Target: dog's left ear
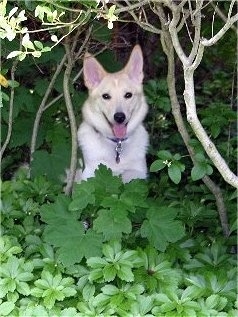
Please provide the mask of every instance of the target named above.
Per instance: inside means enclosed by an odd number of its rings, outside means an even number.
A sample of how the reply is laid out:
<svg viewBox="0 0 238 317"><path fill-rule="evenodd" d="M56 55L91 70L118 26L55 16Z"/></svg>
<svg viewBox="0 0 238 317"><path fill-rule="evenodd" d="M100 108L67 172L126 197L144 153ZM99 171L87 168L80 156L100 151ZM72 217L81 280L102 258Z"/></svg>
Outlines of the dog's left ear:
<svg viewBox="0 0 238 317"><path fill-rule="evenodd" d="M129 60L126 65L124 69L124 70L130 78L131 79L137 83L142 83L144 75L143 72L143 57L141 48L139 45L135 45L131 53Z"/></svg>

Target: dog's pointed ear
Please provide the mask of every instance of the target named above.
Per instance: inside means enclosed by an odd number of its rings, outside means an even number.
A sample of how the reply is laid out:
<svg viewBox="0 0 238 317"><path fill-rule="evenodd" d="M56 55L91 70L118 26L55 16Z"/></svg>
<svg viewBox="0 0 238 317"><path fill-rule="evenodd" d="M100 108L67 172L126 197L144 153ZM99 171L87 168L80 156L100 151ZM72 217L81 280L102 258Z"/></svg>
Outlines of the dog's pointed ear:
<svg viewBox="0 0 238 317"><path fill-rule="evenodd" d="M86 53L84 57L83 67L84 79L85 85L88 89L92 89L96 87L101 81L106 74L106 72L99 62L90 54L88 53Z"/></svg>
<svg viewBox="0 0 238 317"><path fill-rule="evenodd" d="M141 48L139 45L135 45L135 46L132 51L128 62L127 63L124 69L124 73L125 71L129 77L134 81L138 83L142 83L144 75L143 72L143 57Z"/></svg>

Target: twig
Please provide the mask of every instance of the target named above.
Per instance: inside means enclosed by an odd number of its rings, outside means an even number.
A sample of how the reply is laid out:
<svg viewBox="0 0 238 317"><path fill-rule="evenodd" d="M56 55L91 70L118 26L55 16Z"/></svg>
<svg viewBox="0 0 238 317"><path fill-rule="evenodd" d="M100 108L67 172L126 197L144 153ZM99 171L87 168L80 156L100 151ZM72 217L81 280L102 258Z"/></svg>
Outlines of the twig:
<svg viewBox="0 0 238 317"><path fill-rule="evenodd" d="M47 89L39 107L36 115L34 123L32 136L31 143L31 147L30 151L31 155L31 162L33 159L33 155L35 151L36 143L37 136L41 117L46 108L46 103L50 94L51 93L56 80L63 67L66 60L66 54L65 54L62 59L59 65L58 65L54 74Z"/></svg>
<svg viewBox="0 0 238 317"><path fill-rule="evenodd" d="M213 1L211 4L214 9L214 10L226 24L227 20L227 18L225 14L220 10L217 4L216 3L216 7L213 3ZM233 25L232 24L231 29L236 32L237 32L237 28Z"/></svg>
<svg viewBox="0 0 238 317"><path fill-rule="evenodd" d="M231 27L234 23L238 21L238 13L231 17L232 18L227 19L227 21L223 27L222 27L218 33L208 40L204 38L201 41L202 45L207 46L211 46L218 42L223 36Z"/></svg>
<svg viewBox="0 0 238 317"><path fill-rule="evenodd" d="M69 89L69 85L70 77L74 63L75 62L72 58L71 52L70 51L70 47L68 43L64 45L68 61L67 64L64 74L63 85L63 89L65 101L69 119L71 132L71 140L72 144L71 151L71 158L70 165L69 174L67 178L67 183L65 188L65 192L68 196L70 194L72 189L75 177L76 170L77 164L77 127L71 98Z"/></svg>
<svg viewBox="0 0 238 317"><path fill-rule="evenodd" d="M127 5L129 6L124 7L124 6L119 8L115 10L115 14L118 14L124 12L129 12L138 8L143 7L151 2L151 0L145 0L141 1L138 1L138 3L132 4Z"/></svg>
<svg viewBox="0 0 238 317"><path fill-rule="evenodd" d="M9 103L9 107L8 124L8 129L6 138L4 143L1 149L0 154L0 162L6 149L6 148L10 141L12 132L13 114L14 101L15 89L14 87L11 87L10 99ZM19 60L15 60L13 63L11 70L11 80L14 81L15 79L15 72L17 67L18 61Z"/></svg>
<svg viewBox="0 0 238 317"><path fill-rule="evenodd" d="M178 33L176 28L178 23L180 19L180 12L174 4L171 8L173 15L172 21L170 22L169 26L169 30L173 43L174 49L175 47L176 52L180 59L183 64L184 65L188 66L190 63L189 59L188 58L184 52L182 48L178 37Z"/></svg>
<svg viewBox="0 0 238 317"><path fill-rule="evenodd" d="M88 30L83 42L78 51L75 55L75 59L76 61L79 57L80 59L80 56L85 48L85 47L88 42L91 35L92 29L93 29L93 25L91 25L88 29Z"/></svg>
<svg viewBox="0 0 238 317"><path fill-rule="evenodd" d="M196 57L197 51L199 47L201 32L201 11L203 3L203 1L201 1L196 4L196 12L197 12L194 16L193 21L195 28L195 32L193 44L190 54L188 58L191 64L192 61L193 63L194 58Z"/></svg>

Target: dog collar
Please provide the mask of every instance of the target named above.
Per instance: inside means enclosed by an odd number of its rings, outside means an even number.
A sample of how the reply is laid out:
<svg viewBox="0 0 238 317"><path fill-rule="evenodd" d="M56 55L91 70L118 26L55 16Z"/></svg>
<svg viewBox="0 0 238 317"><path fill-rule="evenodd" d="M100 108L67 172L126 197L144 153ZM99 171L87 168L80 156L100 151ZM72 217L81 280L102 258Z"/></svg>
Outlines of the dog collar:
<svg viewBox="0 0 238 317"><path fill-rule="evenodd" d="M121 163L120 162L120 156L123 150L122 143L124 141L128 139L127 137L125 138L121 138L123 139L117 138L107 138L110 140L115 143L116 143L116 145L115 149L116 155L115 159L117 164Z"/></svg>
<svg viewBox="0 0 238 317"><path fill-rule="evenodd" d="M124 138L120 139L122 138L111 138L107 137L108 139L115 143L126 141L128 138L129 137Z"/></svg>

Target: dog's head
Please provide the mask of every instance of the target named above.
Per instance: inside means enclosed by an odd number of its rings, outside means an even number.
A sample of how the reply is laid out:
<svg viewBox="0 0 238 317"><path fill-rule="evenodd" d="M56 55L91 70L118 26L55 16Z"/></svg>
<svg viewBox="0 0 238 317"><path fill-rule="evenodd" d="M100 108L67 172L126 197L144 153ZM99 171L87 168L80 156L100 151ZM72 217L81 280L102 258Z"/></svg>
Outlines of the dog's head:
<svg viewBox="0 0 238 317"><path fill-rule="evenodd" d="M143 58L141 49L139 45L136 45L131 54L128 62L124 68L120 71L115 73L108 73L94 57L88 53L85 55L83 67L85 84L89 91L89 97L84 107L83 112L85 120L93 126L97 130L107 137L113 137L121 139L130 135L134 130L143 120L147 112L147 105L144 97L142 84L143 76Z"/></svg>

